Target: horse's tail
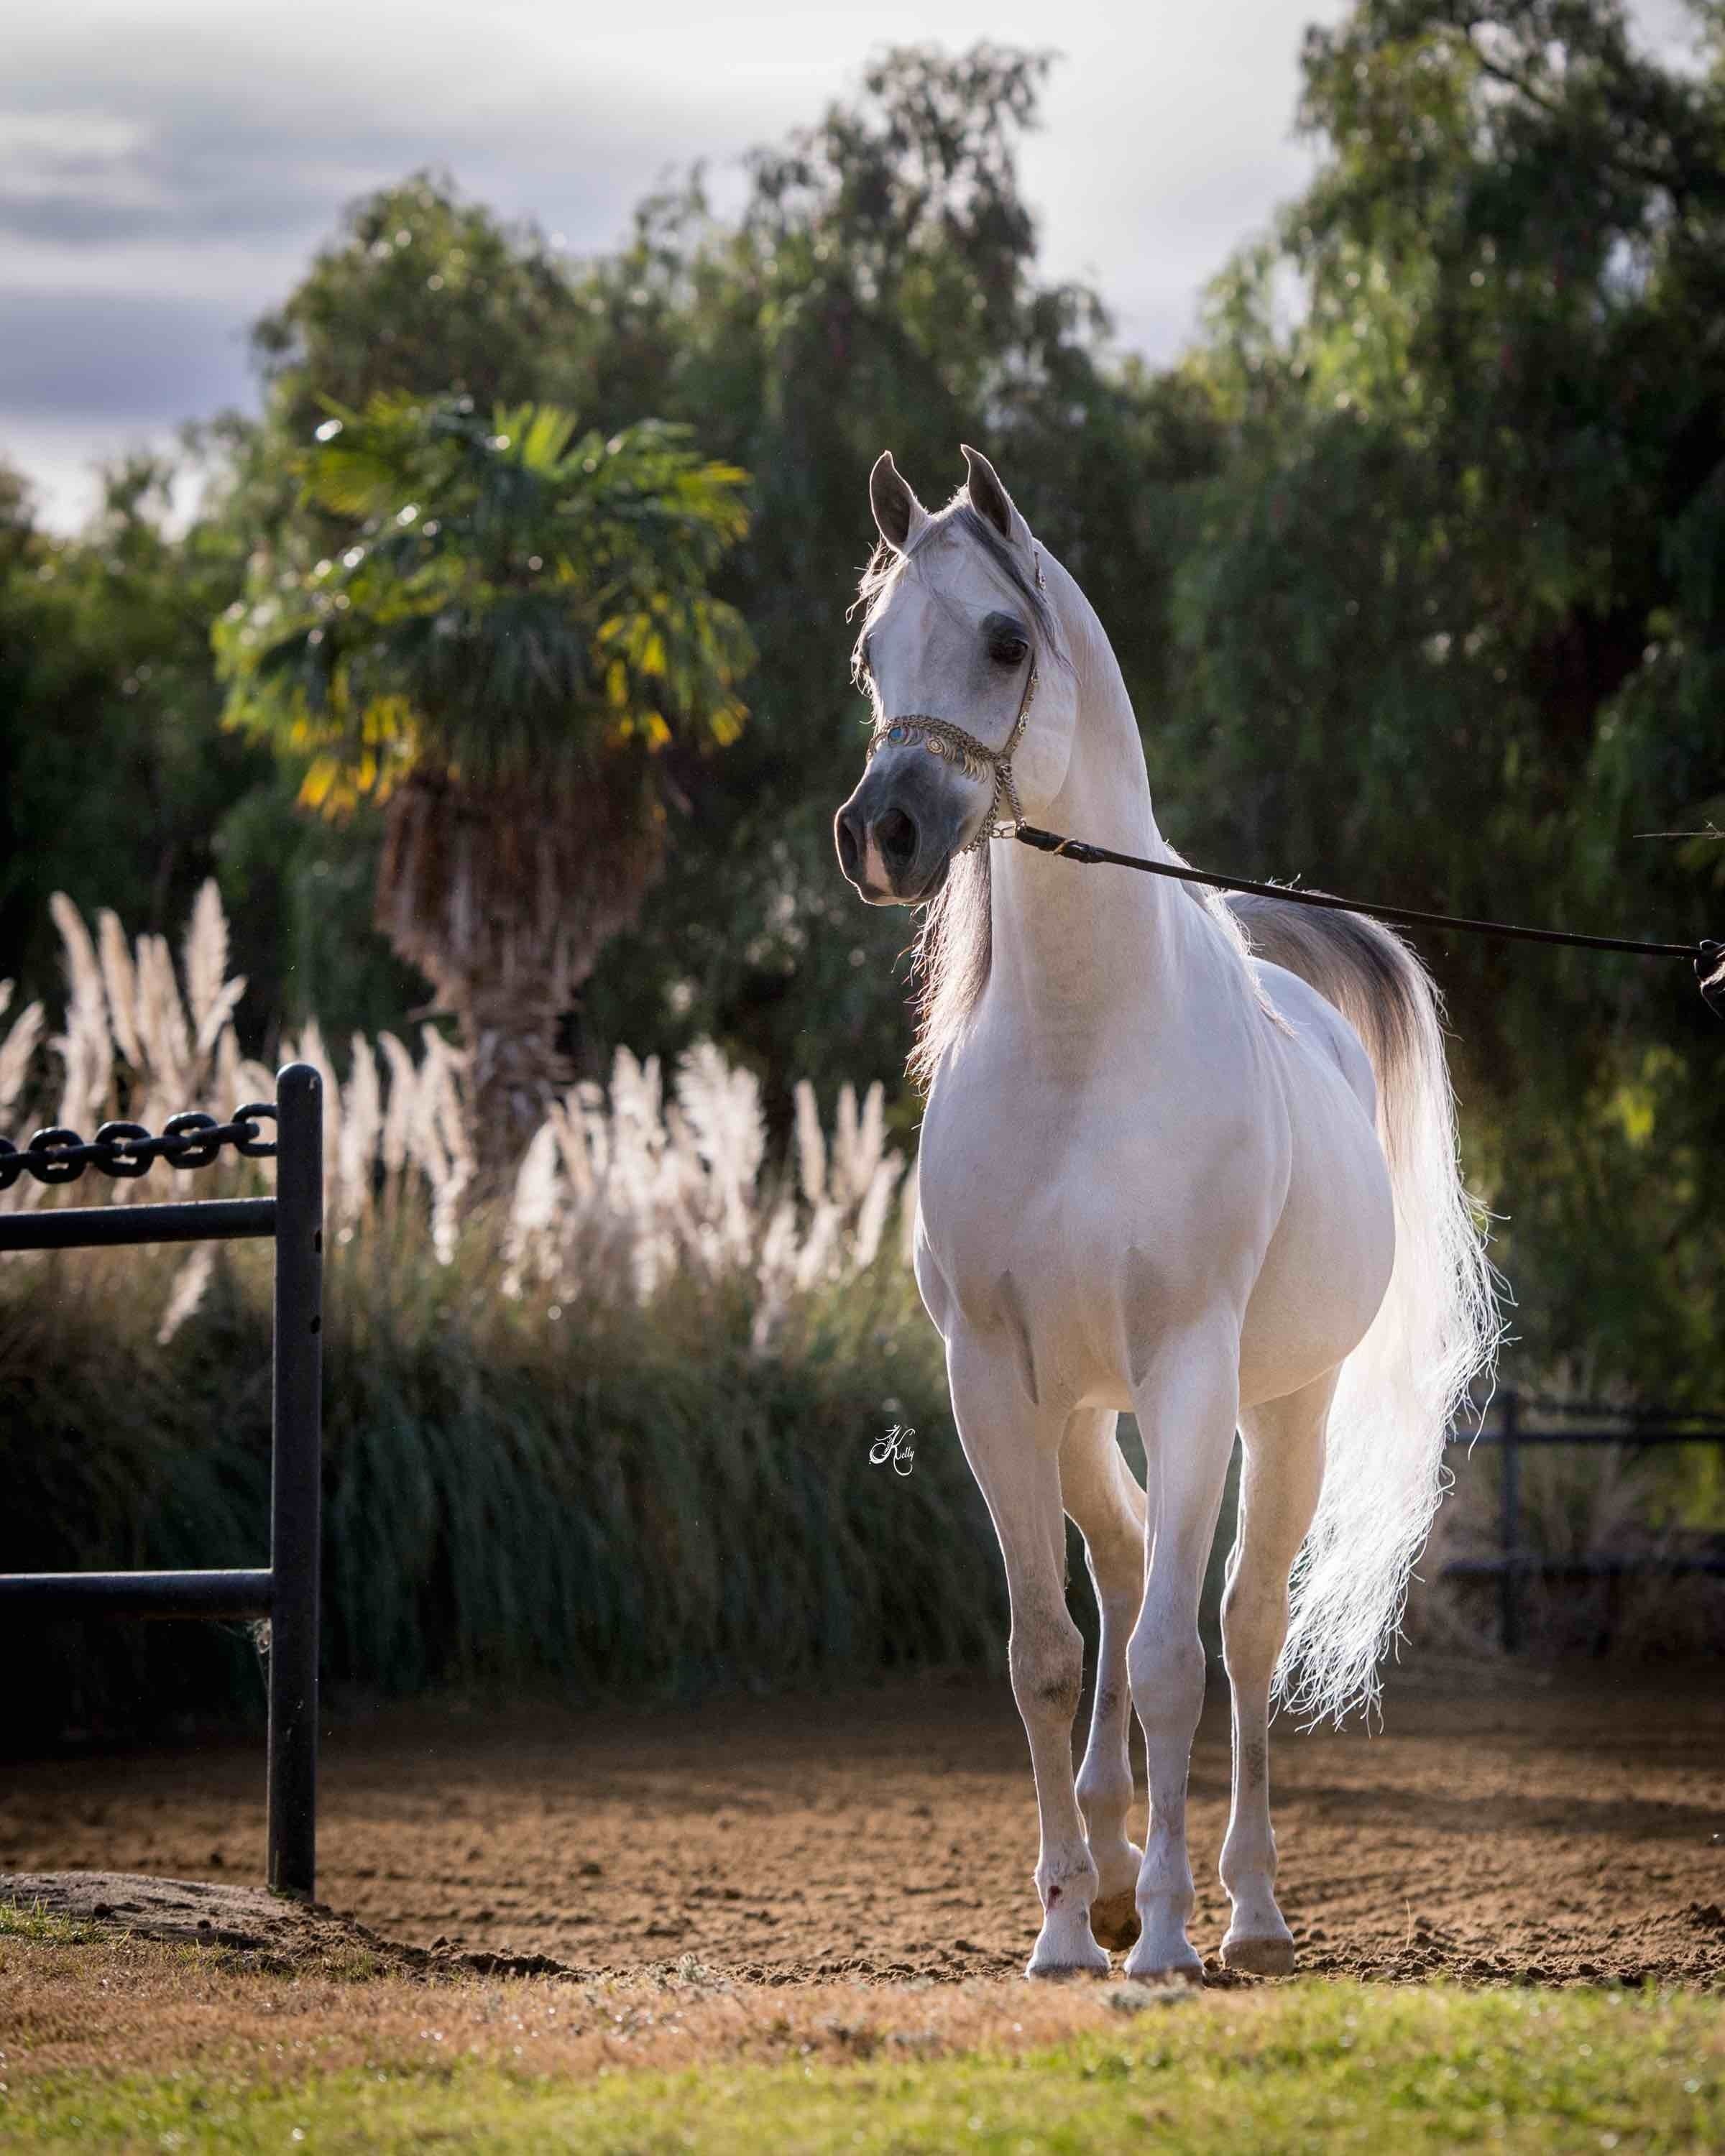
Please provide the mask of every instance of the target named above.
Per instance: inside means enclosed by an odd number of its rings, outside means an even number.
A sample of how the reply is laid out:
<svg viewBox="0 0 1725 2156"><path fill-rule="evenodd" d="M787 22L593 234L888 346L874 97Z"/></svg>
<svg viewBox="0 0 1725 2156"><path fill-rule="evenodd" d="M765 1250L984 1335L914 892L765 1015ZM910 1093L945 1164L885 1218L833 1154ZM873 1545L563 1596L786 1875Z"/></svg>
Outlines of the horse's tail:
<svg viewBox="0 0 1725 2156"><path fill-rule="evenodd" d="M1336 1719L1378 1703L1380 1661L1396 1635L1413 1566L1427 1537L1445 1483L1445 1439L1472 1382L1490 1368L1501 1333L1492 1269L1486 1254L1482 1220L1461 1180L1454 1099L1445 1052L1441 998L1420 959L1393 931L1363 916L1241 896L1230 902L1256 954L1298 974L1351 1021L1366 1048L1378 1081L1378 1122L1393 1184L1396 1245L1392 1280L1372 1327L1344 1363L1329 1422L1326 1465L1318 1508L1292 1573L1290 1630L1276 1676L1276 1697L1308 1720Z"/></svg>

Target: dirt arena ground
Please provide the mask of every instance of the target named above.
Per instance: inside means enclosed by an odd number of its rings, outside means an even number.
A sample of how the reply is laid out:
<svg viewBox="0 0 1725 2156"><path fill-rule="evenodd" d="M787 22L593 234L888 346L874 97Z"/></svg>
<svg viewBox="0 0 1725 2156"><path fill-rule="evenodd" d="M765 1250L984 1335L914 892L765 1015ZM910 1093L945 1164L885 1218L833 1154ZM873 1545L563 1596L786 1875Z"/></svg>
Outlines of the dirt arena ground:
<svg viewBox="0 0 1725 2156"><path fill-rule="evenodd" d="M613 1974L692 1957L706 1969L777 1983L988 1977L1020 1968L1035 1933L1034 1799L1022 1734L1005 1690L969 1679L925 1681L827 1695L575 1713L549 1707L496 1712L470 1702L336 1717L324 1750L321 1897L385 1938L458 1956L545 1956L573 1972ZM1276 1736L1272 1764L1284 1902L1307 1972L1411 1981L1445 1975L1476 1982L1621 1981L1725 1988L1725 1680L1715 1671L1650 1683L1601 1666L1558 1677L1425 1668L1393 1679L1382 1732ZM225 1741L194 1748L13 1764L0 1778L0 1872L105 1871L251 1884L262 1876L264 1829L261 1743ZM1213 1957L1225 1918L1214 1872L1229 1790L1225 1701L1213 1695L1194 1750L1191 1814L1200 1950Z"/></svg>

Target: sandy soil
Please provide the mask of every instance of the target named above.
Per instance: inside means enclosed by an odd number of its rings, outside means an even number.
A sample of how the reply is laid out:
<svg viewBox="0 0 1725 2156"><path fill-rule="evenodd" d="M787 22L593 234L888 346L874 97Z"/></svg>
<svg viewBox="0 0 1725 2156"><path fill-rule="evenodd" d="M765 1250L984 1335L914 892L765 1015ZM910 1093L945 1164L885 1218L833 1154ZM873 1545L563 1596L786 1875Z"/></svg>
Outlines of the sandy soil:
<svg viewBox="0 0 1725 2156"><path fill-rule="evenodd" d="M1021 1731L1004 1691L968 1680L645 1712L488 1711L463 1704L339 1718L325 1744L321 1895L382 1938L504 1974L491 1956L542 1957L582 1974L634 1972L692 1957L707 1970L781 1983L997 1976L1020 1967L1035 1933L1034 1798ZM1715 1671L1634 1688L1601 1669L1545 1683L1525 1673L1455 1672L1398 1679L1382 1733L1277 1734L1272 1754L1284 1902L1306 1971L1407 1980L1656 1982L1725 1987L1725 1678ZM263 1872L262 1746L227 1743L140 1756L33 1762L8 1768L0 1794L0 1869L18 1874L104 1870L251 1887ZM1194 1748L1191 1820L1199 1897L1194 1941L1213 1955L1225 1920L1214 1871L1229 1788L1225 1711L1213 1697ZM228 1921L192 1902L182 1935ZM126 1922L116 1888L79 1890Z"/></svg>

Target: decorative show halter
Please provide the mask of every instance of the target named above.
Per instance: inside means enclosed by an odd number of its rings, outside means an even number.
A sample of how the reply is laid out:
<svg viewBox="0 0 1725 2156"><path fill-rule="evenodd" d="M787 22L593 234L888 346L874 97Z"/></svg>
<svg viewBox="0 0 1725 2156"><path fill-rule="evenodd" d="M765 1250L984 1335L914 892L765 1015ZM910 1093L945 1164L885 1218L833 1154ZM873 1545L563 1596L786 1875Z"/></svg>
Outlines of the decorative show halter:
<svg viewBox="0 0 1725 2156"><path fill-rule="evenodd" d="M983 848L992 838L1010 837L1024 820L1010 761L1024 733L1039 679L1034 645L1031 645L1029 672L1015 721L1003 747L996 751L955 723L928 714L911 714L877 720L866 749L865 763L885 745L907 746L920 739L929 754L953 762L968 778L982 778L993 773L993 784L988 810L974 837L957 852L965 854ZM1036 588L1045 589L1040 546L1034 557ZM1003 795L1011 812L1009 819L1002 819L999 814Z"/></svg>

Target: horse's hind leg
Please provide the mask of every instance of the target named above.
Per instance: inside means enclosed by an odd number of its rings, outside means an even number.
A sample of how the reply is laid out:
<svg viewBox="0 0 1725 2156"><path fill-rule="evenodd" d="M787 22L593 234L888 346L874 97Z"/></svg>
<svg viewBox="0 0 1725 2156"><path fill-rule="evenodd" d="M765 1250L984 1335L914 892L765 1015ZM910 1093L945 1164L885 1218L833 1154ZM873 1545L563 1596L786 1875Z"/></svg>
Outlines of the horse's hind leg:
<svg viewBox="0 0 1725 2156"><path fill-rule="evenodd" d="M1276 1854L1270 1815L1268 1769L1268 1706L1270 1686L1287 1630L1289 1573L1315 1512L1323 1472L1325 1430L1338 1373L1285 1398L1255 1407L1243 1416L1244 1454L1239 1527L1230 1564L1223 1609L1224 1657L1232 1691L1233 1771L1230 1821L1221 1857L1220 1877L1232 1904L1232 1918L1221 1949L1225 1967L1260 1974L1286 1974L1295 1966L1294 1943L1274 1897Z"/></svg>
<svg viewBox="0 0 1725 2156"><path fill-rule="evenodd" d="M1101 1946L1122 1951L1132 1945L1139 1930L1134 1894L1142 1853L1128 1838L1125 1826L1135 1793L1129 1748L1132 1709L1127 1666L1127 1643L1143 1597L1145 1496L1122 1455L1116 1438L1117 1416L1111 1410L1081 1410L1070 1419L1060 1456L1064 1507L1083 1535L1101 1625L1091 1729L1076 1789L1099 1883L1091 1912L1092 1932Z"/></svg>
<svg viewBox="0 0 1725 2156"><path fill-rule="evenodd" d="M1195 1896L1187 1848L1185 1815L1190 1751L1205 1689L1205 1658L1198 1629L1199 1592L1231 1453L1238 1410L1238 1336L1229 1327L1215 1322L1163 1342L1153 1368L1133 1390L1145 1445L1151 1550L1142 1606L1127 1650L1132 1697L1145 1738L1151 1818L1136 1897L1142 1931L1124 1965L1134 1979L1169 1974L1199 1979L1202 1966L1186 1935Z"/></svg>
<svg viewBox="0 0 1725 2156"><path fill-rule="evenodd" d="M1060 1449L1066 1419L1030 1399L1010 1355L988 1353L984 1344L963 1337L949 1343L948 1363L955 1412L965 1453L989 1508L1004 1559L1011 1609L1009 1666L1014 1692L1030 1745L1038 1803L1041 1846L1034 1878L1045 1913L1026 1974L1038 1977L1082 1970L1106 1974L1110 1964L1091 1934L1089 1912L1098 1884L1075 1794L1070 1739L1082 1685L1082 1641L1066 1608Z"/></svg>

